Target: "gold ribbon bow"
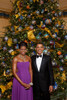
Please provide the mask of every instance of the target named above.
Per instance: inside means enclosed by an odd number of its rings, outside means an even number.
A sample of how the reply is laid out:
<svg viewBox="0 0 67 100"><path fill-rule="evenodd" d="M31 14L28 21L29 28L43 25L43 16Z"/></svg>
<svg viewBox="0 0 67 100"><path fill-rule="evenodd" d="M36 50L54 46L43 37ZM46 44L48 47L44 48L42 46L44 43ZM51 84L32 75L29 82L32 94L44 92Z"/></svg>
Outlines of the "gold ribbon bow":
<svg viewBox="0 0 67 100"><path fill-rule="evenodd" d="M39 0L33 0L34 3L36 1L39 2Z"/></svg>
<svg viewBox="0 0 67 100"><path fill-rule="evenodd" d="M2 91L2 93L3 93L10 88L11 88L12 84L11 80L9 83L8 82L6 86L4 85L0 85L0 87Z"/></svg>
<svg viewBox="0 0 67 100"><path fill-rule="evenodd" d="M42 27L38 25L38 26L40 29L45 31L49 33L52 38L53 38L51 31L46 27L44 29L40 28Z"/></svg>
<svg viewBox="0 0 67 100"><path fill-rule="evenodd" d="M33 33L35 31L33 30L29 30L27 34L29 40L34 41L32 42L36 42L36 39Z"/></svg>
<svg viewBox="0 0 67 100"><path fill-rule="evenodd" d="M60 44L57 42L55 42L56 46L61 48L65 45L64 44Z"/></svg>

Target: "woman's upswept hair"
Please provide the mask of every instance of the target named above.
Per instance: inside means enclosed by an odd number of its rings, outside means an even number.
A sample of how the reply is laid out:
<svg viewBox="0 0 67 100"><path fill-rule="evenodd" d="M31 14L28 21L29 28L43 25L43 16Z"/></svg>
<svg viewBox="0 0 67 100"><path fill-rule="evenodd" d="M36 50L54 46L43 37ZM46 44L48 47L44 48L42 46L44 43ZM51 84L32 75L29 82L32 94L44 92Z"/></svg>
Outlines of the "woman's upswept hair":
<svg viewBox="0 0 67 100"><path fill-rule="evenodd" d="M19 44L19 48L20 50L21 46L25 46L27 49L27 43L23 41L22 40Z"/></svg>

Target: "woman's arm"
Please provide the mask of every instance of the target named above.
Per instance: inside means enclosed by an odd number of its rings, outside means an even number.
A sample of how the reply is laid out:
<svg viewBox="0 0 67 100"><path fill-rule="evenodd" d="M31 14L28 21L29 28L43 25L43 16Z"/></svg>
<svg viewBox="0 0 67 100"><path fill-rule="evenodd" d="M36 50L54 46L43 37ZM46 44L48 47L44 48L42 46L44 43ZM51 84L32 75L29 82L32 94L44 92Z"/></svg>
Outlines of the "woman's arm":
<svg viewBox="0 0 67 100"><path fill-rule="evenodd" d="M30 63L29 67L29 71L31 76L31 84L33 81L33 75L31 63L31 58L29 58Z"/></svg>
<svg viewBox="0 0 67 100"><path fill-rule="evenodd" d="M13 59L12 68L14 76L19 82L19 83L25 87L26 88L29 86L21 81L21 80L16 73L17 65L17 58L16 57Z"/></svg>

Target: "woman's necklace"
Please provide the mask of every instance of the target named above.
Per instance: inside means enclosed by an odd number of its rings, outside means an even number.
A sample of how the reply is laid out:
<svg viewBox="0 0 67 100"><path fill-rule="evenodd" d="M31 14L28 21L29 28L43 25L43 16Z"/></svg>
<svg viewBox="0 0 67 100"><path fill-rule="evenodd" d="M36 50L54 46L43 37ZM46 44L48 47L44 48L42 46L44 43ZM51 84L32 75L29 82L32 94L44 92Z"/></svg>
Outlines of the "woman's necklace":
<svg viewBox="0 0 67 100"><path fill-rule="evenodd" d="M23 61L24 63L26 59L26 56L22 57L24 56L20 55L19 56Z"/></svg>

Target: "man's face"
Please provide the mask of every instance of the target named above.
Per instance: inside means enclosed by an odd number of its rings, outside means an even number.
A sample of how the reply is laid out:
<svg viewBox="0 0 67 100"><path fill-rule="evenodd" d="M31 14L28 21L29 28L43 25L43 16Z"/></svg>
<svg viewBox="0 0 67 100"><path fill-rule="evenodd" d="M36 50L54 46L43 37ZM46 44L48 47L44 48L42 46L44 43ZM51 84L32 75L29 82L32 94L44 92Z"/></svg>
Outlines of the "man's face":
<svg viewBox="0 0 67 100"><path fill-rule="evenodd" d="M37 44L36 49L36 51L40 56L42 52L43 53L44 48L43 44Z"/></svg>

